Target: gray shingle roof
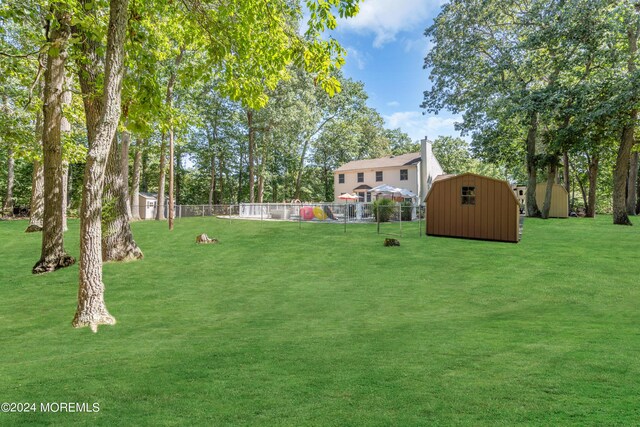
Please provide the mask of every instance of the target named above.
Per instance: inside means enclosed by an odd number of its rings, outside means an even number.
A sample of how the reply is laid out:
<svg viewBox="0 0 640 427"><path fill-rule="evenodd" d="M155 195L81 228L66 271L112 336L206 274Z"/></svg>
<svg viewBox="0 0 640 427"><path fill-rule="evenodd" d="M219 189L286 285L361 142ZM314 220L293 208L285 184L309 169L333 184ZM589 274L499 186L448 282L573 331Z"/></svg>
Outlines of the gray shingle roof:
<svg viewBox="0 0 640 427"><path fill-rule="evenodd" d="M389 156L380 158L372 159L351 161L338 168L335 172L340 172L356 170L384 168L413 165L417 163L421 160L421 156L419 152L411 153L395 156Z"/></svg>

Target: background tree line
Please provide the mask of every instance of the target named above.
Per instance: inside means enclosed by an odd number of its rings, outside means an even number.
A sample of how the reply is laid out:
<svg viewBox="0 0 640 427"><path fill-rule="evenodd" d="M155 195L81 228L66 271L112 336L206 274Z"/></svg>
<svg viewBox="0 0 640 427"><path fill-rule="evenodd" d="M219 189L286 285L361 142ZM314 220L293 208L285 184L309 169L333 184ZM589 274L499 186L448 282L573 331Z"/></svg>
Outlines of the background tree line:
<svg viewBox="0 0 640 427"><path fill-rule="evenodd" d="M631 224L629 217L639 212L638 153L636 142L640 80L637 68L640 4L632 1L586 0L544 0L538 1L502 0L453 0L447 3L425 34L434 45L424 60L433 85L424 95L423 107L432 113L447 109L464 116L459 128L472 137L471 150L474 156L494 164L514 180L527 183L527 212L529 216L548 216L552 182L562 182L571 193L578 193L572 207L583 207L589 217L599 211L612 213L615 224ZM535 198L535 187L541 183L547 187L545 203L538 207Z"/></svg>

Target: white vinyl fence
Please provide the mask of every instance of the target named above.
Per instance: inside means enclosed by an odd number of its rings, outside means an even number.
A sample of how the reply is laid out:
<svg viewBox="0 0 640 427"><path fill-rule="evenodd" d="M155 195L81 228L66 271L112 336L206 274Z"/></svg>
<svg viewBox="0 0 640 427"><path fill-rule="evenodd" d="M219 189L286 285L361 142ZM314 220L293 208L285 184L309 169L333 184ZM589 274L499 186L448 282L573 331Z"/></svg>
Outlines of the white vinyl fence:
<svg viewBox="0 0 640 427"><path fill-rule="evenodd" d="M376 214L373 203L350 202L346 203L331 203L320 202L316 203L244 203L237 205L176 205L175 218L212 216L233 217L244 219L319 222L376 222ZM397 203L393 206L379 206L381 221L410 221L417 220L419 215L424 218L424 206L414 205L408 206Z"/></svg>

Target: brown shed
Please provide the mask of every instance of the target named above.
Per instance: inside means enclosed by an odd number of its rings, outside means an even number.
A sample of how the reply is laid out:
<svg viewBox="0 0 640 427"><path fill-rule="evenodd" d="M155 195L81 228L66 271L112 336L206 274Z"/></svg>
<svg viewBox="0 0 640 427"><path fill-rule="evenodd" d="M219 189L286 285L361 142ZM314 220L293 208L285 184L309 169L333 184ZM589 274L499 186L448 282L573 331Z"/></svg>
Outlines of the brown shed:
<svg viewBox="0 0 640 427"><path fill-rule="evenodd" d="M511 242L518 242L520 238L519 203L508 182L470 173L465 174L444 177L435 180L426 199L427 214L426 231L427 235L457 237L473 239L492 240Z"/></svg>
<svg viewBox="0 0 640 427"><path fill-rule="evenodd" d="M568 218L568 206L569 194L563 185L555 183L552 188L551 203L549 214L549 217L558 218ZM540 211L543 208L547 187L546 183L538 183L536 186L536 202Z"/></svg>

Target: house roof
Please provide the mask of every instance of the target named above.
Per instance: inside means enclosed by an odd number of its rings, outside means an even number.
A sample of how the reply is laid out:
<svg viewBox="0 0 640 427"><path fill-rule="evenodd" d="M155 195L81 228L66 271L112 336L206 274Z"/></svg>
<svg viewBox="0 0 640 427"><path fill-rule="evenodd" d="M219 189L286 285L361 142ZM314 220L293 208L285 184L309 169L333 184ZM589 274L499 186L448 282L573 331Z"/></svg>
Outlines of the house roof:
<svg viewBox="0 0 640 427"><path fill-rule="evenodd" d="M353 189L355 190L368 190L373 188L369 185L363 184L355 188Z"/></svg>
<svg viewBox="0 0 640 427"><path fill-rule="evenodd" d="M388 156L380 158L363 160L358 160L349 162L336 169L335 172L340 172L367 169L372 169L394 167L414 165L418 163L421 159L421 156L419 152L410 153L394 156Z"/></svg>

